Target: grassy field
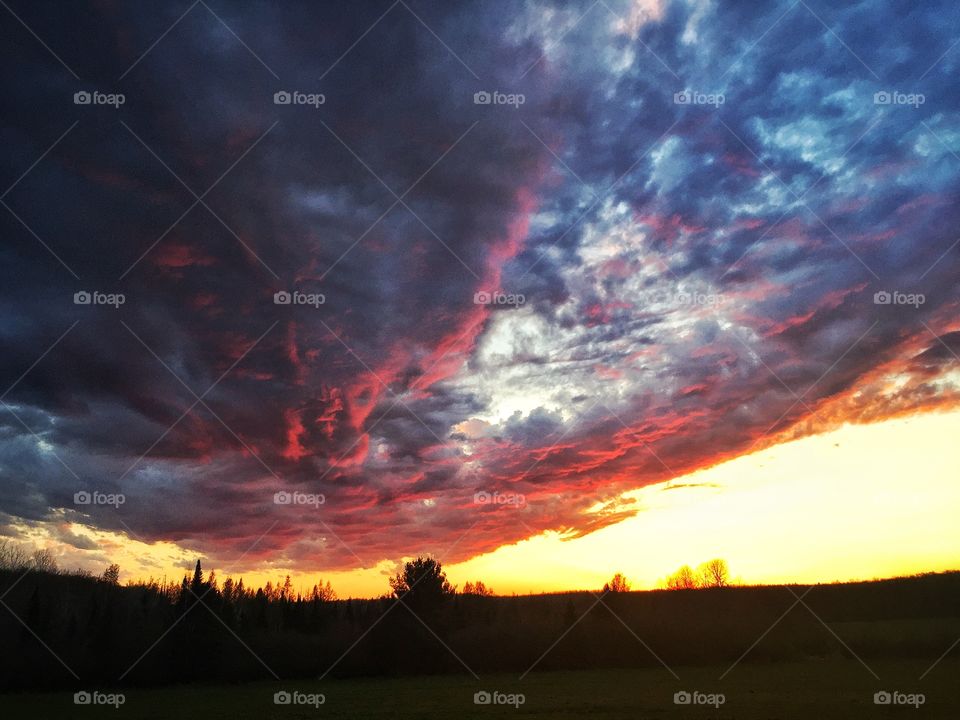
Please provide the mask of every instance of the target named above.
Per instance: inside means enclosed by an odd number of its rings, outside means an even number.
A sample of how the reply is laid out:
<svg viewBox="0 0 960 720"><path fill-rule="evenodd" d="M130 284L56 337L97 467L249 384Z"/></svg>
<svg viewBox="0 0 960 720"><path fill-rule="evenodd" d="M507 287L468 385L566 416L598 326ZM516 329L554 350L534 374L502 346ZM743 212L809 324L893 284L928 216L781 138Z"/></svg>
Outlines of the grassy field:
<svg viewBox="0 0 960 720"><path fill-rule="evenodd" d="M660 718L754 720L885 718L960 718L960 660L946 658L922 681L918 680L931 661L870 662L880 681L856 660L835 659L777 664L739 664L722 681L718 679L729 667L674 668L679 680L664 669L531 673L520 681L516 675L483 676L479 681L470 676L443 676L420 678L275 682L227 686L181 686L162 689L127 689L122 707L75 706L70 693L0 695L0 715L7 720L34 718L111 718L134 720L179 718L213 720L243 718L297 720L308 718L373 718L402 720L417 718L527 718L656 720ZM874 705L873 694L882 690L925 694L922 707ZM724 694L725 702L718 707L674 704L674 693L682 690ZM474 693L485 690L525 696L521 706L474 705ZM274 705L275 692L322 693L326 701L318 706Z"/></svg>

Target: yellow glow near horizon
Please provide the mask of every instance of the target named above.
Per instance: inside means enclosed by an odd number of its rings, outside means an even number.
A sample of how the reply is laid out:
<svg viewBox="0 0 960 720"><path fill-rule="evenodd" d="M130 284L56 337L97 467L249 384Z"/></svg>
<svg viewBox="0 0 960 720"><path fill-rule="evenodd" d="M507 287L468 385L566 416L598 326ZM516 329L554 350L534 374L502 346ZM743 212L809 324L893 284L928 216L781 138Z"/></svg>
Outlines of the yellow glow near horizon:
<svg viewBox="0 0 960 720"><path fill-rule="evenodd" d="M600 588L615 572L623 572L637 589L656 587L682 564L695 565L718 556L727 560L733 576L747 583L810 582L876 578L960 568L960 526L955 522L960 504L960 448L957 444L960 411L899 419L871 425L849 425L832 432L783 444L672 480L625 494L636 499L641 509L637 516L578 539L565 541L552 532L448 568L452 582L481 579L501 594Z"/></svg>
<svg viewBox="0 0 960 720"><path fill-rule="evenodd" d="M960 504L960 449L957 445L959 410L892 420L871 425L849 425L828 433L782 444L686 476L627 493L641 508L636 516L577 539L564 541L557 533L548 533L445 568L451 582L459 586L479 578L499 594L597 589L616 572L623 572L637 589L658 587L666 576L685 563L693 566L717 556L727 560L733 577L747 583L816 582L883 577L960 568L960 528L955 521ZM121 564L123 580L152 577L177 582L192 566L196 554L167 541L150 545L81 526L60 524L58 534L43 525L25 528L21 539L56 549L61 568L85 567L99 573L109 561ZM296 588L306 591L321 577L330 581L340 597L374 597L387 593L394 560L383 560L378 567L307 575L281 566L234 574L252 588L291 574ZM83 551L54 540L65 532L96 542L98 551ZM519 512L505 505L500 512Z"/></svg>

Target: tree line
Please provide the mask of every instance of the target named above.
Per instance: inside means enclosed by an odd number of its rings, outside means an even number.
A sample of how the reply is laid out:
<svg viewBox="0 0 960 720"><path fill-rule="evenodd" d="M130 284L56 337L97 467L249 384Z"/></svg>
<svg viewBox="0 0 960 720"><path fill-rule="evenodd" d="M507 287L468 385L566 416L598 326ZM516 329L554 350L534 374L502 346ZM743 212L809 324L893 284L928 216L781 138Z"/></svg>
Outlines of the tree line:
<svg viewBox="0 0 960 720"><path fill-rule="evenodd" d="M745 652L745 638L757 638L776 623L744 662L798 659L846 653L821 623L857 623L856 652L862 657L936 657L954 642L960 607L960 572L870 583L820 586L804 598L814 613L792 613L778 620L795 597L782 587L731 587L725 562L683 572L684 582L668 584L677 589L723 587L723 591L681 592L664 589L631 593L629 580L618 572L598 591L499 597L482 581L472 581L459 590L449 581L439 561L420 557L403 564L388 583L389 590L377 599L339 599L329 582L318 582L308 591L297 591L289 577L252 589L241 579L221 579L198 564L178 582L152 581L119 584L120 569L112 564L99 574L58 571L50 556L16 552L0 543L0 643L0 689L109 687L191 682L225 683L272 679L362 677L473 672L478 674L512 672L617 667L661 667L658 657L672 666L730 663ZM908 618L924 625L924 632L905 634L899 629Z"/></svg>
<svg viewBox="0 0 960 720"><path fill-rule="evenodd" d="M729 587L731 583L729 570L726 561L720 558L716 558L703 563L694 569L688 565L684 565L666 579L665 588L672 590L685 590Z"/></svg>

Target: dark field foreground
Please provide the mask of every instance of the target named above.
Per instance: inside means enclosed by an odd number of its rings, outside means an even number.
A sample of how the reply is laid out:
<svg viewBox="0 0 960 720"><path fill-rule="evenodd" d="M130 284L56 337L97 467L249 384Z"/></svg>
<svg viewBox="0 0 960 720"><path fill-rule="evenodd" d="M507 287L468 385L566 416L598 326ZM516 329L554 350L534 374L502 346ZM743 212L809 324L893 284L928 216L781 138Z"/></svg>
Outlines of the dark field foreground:
<svg viewBox="0 0 960 720"><path fill-rule="evenodd" d="M718 679L730 666L674 668L679 681L665 669L628 669L531 673L521 681L517 675L446 676L398 679L340 680L257 683L233 686L175 686L164 689L125 689L125 703L119 707L77 707L70 693L0 695L0 716L10 720L33 718L114 718L118 720L147 720L175 718L290 720L310 718L360 719L455 718L657 719L806 720L844 720L862 718L960 718L959 662L948 658L920 681L929 664L902 661L870 663L879 681L857 661L839 659L763 664L740 663L722 681ZM720 707L674 705L674 693L685 690L726 696ZM874 694L883 690L925 695L922 706L874 705ZM474 693L485 691L524 695L521 706L474 705ZM283 691L323 695L325 701L318 706L274 705L274 694Z"/></svg>
<svg viewBox="0 0 960 720"><path fill-rule="evenodd" d="M565 594L517 597L448 596L432 604L409 605L394 599L340 601L281 597L268 601L260 594L236 598L211 587L204 593L163 593L146 587L120 587L88 578L32 572L0 578L11 582L0 615L0 720L23 718L278 718L435 718L482 717L778 720L848 718L960 718L960 573L949 573L874 582L816 586L731 587L706 590Z"/></svg>
<svg viewBox="0 0 960 720"><path fill-rule="evenodd" d="M108 687L137 688L189 684L214 685L317 678L337 679L472 674L491 675L628 668L664 672L664 667L728 667L744 655L744 662L775 665L842 659L874 663L903 661L918 666L917 677L960 639L960 573L838 585L716 588L705 590L565 594L515 597L452 596L427 606L390 599L331 601L243 596L239 601L221 592L165 594L143 587L119 587L87 578L30 572L26 575L0 574L7 591L0 614L0 692L72 690Z"/></svg>

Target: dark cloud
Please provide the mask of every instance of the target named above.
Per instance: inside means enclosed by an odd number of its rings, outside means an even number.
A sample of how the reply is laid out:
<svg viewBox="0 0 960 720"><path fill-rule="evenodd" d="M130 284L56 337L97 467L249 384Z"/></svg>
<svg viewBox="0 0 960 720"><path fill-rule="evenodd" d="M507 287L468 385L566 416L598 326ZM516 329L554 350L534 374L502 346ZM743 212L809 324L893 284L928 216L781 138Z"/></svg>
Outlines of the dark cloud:
<svg viewBox="0 0 960 720"><path fill-rule="evenodd" d="M453 554L463 558L548 528L581 535L637 512L618 493L730 457L814 417L889 366L912 380L895 395L869 394L889 414L937 405L931 380L954 362L930 331L956 350L957 282L956 64L945 17L957 19L957 7L900 3L700 5L676 2L548 7L532 1L496 5L294 3L197 6L143 56L184 10L161 6L14 4L10 6L81 77L80 82L17 22L3 24L5 107L0 135L6 148L0 265L0 391L1 511L30 523L64 517L148 541L172 540L222 561L247 552L250 564L289 561L304 569L351 566L452 543L473 528ZM122 507L76 506L72 496L82 490L125 494ZM75 91L123 92L121 108L73 104ZM476 505L479 491L524 493L522 509ZM124 293L121 307L74 305L74 292ZM473 104L479 90L524 94L523 106ZM278 91L324 94L323 105L273 104ZM874 104L876 92L923 93L921 105ZM476 292L523 294L521 306L475 304ZM274 292L323 295L323 304L274 305ZM674 102L684 90L726 97L719 107ZM924 295L923 304L874 304L882 292ZM300 492L324 501L275 504L278 491ZM64 530L58 538L82 550L84 538ZM850 407L856 418L877 419L868 409Z"/></svg>

